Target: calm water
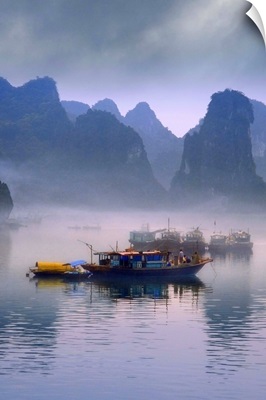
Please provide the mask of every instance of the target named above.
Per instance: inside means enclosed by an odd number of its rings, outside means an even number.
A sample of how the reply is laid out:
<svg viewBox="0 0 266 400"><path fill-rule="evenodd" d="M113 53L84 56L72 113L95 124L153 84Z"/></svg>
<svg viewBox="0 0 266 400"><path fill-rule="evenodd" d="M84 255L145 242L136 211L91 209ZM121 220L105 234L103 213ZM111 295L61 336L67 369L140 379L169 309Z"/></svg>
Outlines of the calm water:
<svg viewBox="0 0 266 400"><path fill-rule="evenodd" d="M127 399L159 400L163 399L266 399L266 260L264 254L265 244L262 237L263 228L254 233L255 243L252 255L238 255L216 256L212 265L205 266L195 281L181 284L174 282L100 282L90 281L78 283L65 282L59 279L43 280L25 277L29 266L39 259L62 261L90 257L90 252L79 240L93 242L97 249L104 250L115 245L115 240L120 239L121 247L126 246L129 230L124 221L110 219L108 226L97 232L68 229L68 223L63 220L55 221L51 216L40 225L0 233L0 373L1 399L20 400L27 399L92 399L96 400Z"/></svg>

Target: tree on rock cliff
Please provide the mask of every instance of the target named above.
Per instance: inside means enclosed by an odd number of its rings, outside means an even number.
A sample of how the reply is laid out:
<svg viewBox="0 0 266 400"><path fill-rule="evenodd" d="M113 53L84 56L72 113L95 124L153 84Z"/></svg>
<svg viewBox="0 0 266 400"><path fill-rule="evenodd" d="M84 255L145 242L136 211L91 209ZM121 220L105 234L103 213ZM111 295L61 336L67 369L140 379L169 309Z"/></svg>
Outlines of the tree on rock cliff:
<svg viewBox="0 0 266 400"><path fill-rule="evenodd" d="M180 170L176 173L171 186L171 194L173 198L181 200L193 197L197 194L197 199L219 196L225 196L229 199L252 201L257 200L266 201L266 185L256 173L255 163L253 159L250 132L250 125L254 120L252 106L248 98L238 91L226 89L225 91L213 94L204 120L198 131L185 137L184 148Z"/></svg>

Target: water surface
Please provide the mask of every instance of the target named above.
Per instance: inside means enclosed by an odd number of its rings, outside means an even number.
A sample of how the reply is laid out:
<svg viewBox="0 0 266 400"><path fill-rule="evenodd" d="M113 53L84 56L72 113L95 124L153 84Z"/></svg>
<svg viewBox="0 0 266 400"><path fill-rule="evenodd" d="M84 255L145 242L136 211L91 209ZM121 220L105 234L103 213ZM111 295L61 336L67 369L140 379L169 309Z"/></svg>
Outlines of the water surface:
<svg viewBox="0 0 266 400"><path fill-rule="evenodd" d="M66 282L61 279L44 280L25 276L29 266L38 260L68 261L77 258L90 258L89 248L78 240L92 243L96 250L106 250L118 240L122 248L128 245L129 226L117 217L101 225L101 230L92 232L81 229L68 229L76 221L55 220L52 216L38 225L32 225L12 231L2 230L0 246L0 371L1 398L13 400L44 399L92 399L96 400L125 399L159 400L163 399L265 399L266 351L266 281L263 230L253 231L255 242L253 254L238 254L216 255L212 265L206 265L195 280L189 282L127 281L107 281Z"/></svg>

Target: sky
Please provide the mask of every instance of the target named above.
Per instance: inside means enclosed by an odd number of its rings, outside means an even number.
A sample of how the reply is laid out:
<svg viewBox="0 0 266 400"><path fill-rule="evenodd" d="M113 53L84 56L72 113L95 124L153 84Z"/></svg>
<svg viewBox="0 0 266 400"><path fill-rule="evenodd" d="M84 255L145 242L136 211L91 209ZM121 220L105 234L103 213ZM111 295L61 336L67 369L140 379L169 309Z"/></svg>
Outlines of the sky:
<svg viewBox="0 0 266 400"><path fill-rule="evenodd" d="M158 119L177 136L183 136L189 129L194 127L205 114L212 94L229 88L240 91L250 98L266 103L266 53L264 41L258 29L246 14L252 4L245 0L26 0L0 0L0 75L16 88L37 77L49 76L56 81L58 92L61 100L74 100L84 102L90 106L105 98L113 99L123 116L140 102L145 101L155 113Z"/></svg>

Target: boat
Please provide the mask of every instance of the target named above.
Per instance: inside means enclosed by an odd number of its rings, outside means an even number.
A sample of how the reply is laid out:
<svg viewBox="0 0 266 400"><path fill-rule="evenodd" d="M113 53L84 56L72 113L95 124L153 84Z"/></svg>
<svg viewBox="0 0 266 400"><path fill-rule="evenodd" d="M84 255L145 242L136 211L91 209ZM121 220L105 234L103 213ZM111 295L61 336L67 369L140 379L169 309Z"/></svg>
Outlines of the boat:
<svg viewBox="0 0 266 400"><path fill-rule="evenodd" d="M220 232L221 233L213 233L210 238L210 241L208 247L210 251L225 251L227 248L227 241L228 237L227 235Z"/></svg>
<svg viewBox="0 0 266 400"><path fill-rule="evenodd" d="M36 276L49 277L57 277L59 276L67 279L88 278L91 276L91 271L87 270L89 269L83 267L88 264L86 260L77 260L69 262L65 263L59 262L41 261L37 261L34 266L29 268L29 272Z"/></svg>
<svg viewBox="0 0 266 400"><path fill-rule="evenodd" d="M195 275L203 268L205 264L212 262L213 258L201 258L195 259L189 262L185 262L179 263L178 256L172 256L169 252L157 250L147 251L137 251L133 248L129 248L124 251L116 251L98 252L93 254L97 255L99 260L97 264L91 264L83 265L83 268L87 269L93 274L93 278L99 276L103 277L104 276L118 276L123 277L127 276L134 277L187 277Z"/></svg>
<svg viewBox="0 0 266 400"><path fill-rule="evenodd" d="M231 232L227 235L220 233L215 233L211 236L208 248L210 252L239 252L244 251L248 252L252 252L253 244L251 241L251 237L250 233L242 230L231 230Z"/></svg>
<svg viewBox="0 0 266 400"><path fill-rule="evenodd" d="M169 228L171 227L156 230L154 231L149 231L148 225L142 227L141 231L131 231L129 241L136 251L146 251L155 249L162 251L167 251L172 253L176 253L178 252L182 242L181 233L174 228Z"/></svg>
<svg viewBox="0 0 266 400"><path fill-rule="evenodd" d="M253 242L251 242L251 236L249 232L246 232L242 230L235 230L234 232L232 229L227 239L227 245L229 250L244 250L244 249L248 250L252 250L253 246Z"/></svg>
<svg viewBox="0 0 266 400"><path fill-rule="evenodd" d="M188 231L183 237L183 241L181 246L186 253L195 251L204 252L207 246L207 244L202 231L201 231L198 226L197 228L192 228L192 230Z"/></svg>

